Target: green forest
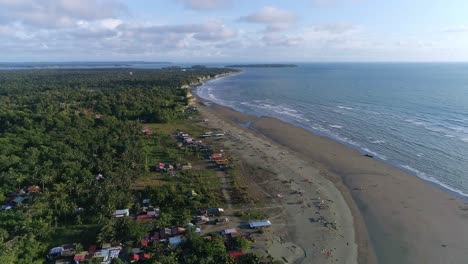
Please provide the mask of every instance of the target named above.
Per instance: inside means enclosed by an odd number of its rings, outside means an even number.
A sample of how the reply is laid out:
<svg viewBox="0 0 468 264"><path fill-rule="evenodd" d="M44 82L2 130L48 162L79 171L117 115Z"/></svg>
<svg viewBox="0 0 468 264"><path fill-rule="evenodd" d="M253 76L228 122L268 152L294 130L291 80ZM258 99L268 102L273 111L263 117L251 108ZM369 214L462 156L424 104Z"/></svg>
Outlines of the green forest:
<svg viewBox="0 0 468 264"><path fill-rule="evenodd" d="M192 179L190 183L174 183L166 188L154 187L146 189L143 194L167 209L159 218L146 225L139 225L132 219L116 219L111 216L116 209L139 207L138 196L129 187L133 181L146 175L150 171L145 155L146 139L142 132L143 123L165 123L176 122L187 118L187 95L189 91L180 87L198 83L200 78L213 77L233 71L229 69L197 68L184 70L178 69L144 70L137 69L67 70L38 70L0 71L0 201L3 206L0 212L0 263L45 263L48 250L60 243L70 243L69 238L78 238L76 248L82 248L79 242L94 239L99 243L141 239L152 225L179 225L188 221L190 212L198 206L210 206L218 198L208 193L210 189L196 180L211 176L208 172L192 172L185 175ZM160 245L151 248L160 257L148 259L146 263L226 263L231 262L220 239L204 240L192 232L187 236L188 240L179 251L169 251ZM183 193L192 188L201 195L191 201L173 197L175 193ZM246 254L244 263L258 263L258 257Z"/></svg>

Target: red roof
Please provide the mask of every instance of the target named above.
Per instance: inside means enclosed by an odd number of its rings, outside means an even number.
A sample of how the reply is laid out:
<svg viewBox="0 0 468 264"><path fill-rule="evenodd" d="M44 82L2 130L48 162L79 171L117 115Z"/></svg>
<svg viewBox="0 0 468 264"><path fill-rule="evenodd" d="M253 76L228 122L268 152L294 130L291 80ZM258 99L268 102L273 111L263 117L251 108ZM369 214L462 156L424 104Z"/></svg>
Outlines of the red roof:
<svg viewBox="0 0 468 264"><path fill-rule="evenodd" d="M29 186L27 189L28 192L40 192L40 187L38 186Z"/></svg>
<svg viewBox="0 0 468 264"><path fill-rule="evenodd" d="M138 254L133 254L133 258L132 256L133 260L139 260L140 259L140 255Z"/></svg>
<svg viewBox="0 0 468 264"><path fill-rule="evenodd" d="M78 261L83 260L84 260L86 255L84 254L78 254L74 256L74 260L80 260Z"/></svg>
<svg viewBox="0 0 468 264"><path fill-rule="evenodd" d="M144 253L143 256L144 259L149 259L150 258L150 254L148 253Z"/></svg>
<svg viewBox="0 0 468 264"><path fill-rule="evenodd" d="M230 255L228 256L235 257L240 257L244 255L242 251L234 251L227 253Z"/></svg>
<svg viewBox="0 0 468 264"><path fill-rule="evenodd" d="M141 245L143 246L147 246L148 244L148 240L144 239L142 240L141 241Z"/></svg>
<svg viewBox="0 0 468 264"><path fill-rule="evenodd" d="M216 154L212 154L211 158L214 159L219 159L223 157L222 154L218 153L214 153Z"/></svg>
<svg viewBox="0 0 468 264"><path fill-rule="evenodd" d="M155 215L150 215L146 214L144 215L138 215L136 219L138 220L147 219L151 219L155 217Z"/></svg>

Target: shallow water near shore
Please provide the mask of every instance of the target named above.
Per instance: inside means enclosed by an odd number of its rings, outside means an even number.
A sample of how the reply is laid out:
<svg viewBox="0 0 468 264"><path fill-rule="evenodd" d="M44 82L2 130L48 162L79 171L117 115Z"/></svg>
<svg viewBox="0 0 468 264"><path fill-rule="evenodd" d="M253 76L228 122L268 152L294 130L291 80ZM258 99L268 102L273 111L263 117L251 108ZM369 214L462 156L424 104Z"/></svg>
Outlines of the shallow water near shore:
<svg viewBox="0 0 468 264"><path fill-rule="evenodd" d="M343 143L412 174L429 181L447 190L466 197L468 193L468 176L464 173L468 168L468 73L468 64L349 64L301 64L296 68L248 68L241 74L211 81L198 88L198 94L202 97L251 115L260 116L272 116Z"/></svg>

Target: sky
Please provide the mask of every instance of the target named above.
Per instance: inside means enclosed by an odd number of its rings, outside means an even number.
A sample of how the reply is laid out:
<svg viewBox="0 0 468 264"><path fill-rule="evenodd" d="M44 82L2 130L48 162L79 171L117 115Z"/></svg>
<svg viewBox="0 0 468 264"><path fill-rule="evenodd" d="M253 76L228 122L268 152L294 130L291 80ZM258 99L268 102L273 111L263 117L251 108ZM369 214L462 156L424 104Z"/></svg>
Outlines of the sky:
<svg viewBox="0 0 468 264"><path fill-rule="evenodd" d="M435 61L468 61L468 1L462 0L256 0L0 0L0 62L62 61L126 61L130 60L186 62L326 62Z"/></svg>

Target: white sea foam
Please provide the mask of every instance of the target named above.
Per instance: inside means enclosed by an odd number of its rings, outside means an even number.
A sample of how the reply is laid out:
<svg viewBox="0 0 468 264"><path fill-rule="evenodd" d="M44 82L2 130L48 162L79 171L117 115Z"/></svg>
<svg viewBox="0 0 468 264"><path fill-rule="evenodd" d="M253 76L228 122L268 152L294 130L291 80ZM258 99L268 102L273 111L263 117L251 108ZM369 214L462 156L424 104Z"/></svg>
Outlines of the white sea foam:
<svg viewBox="0 0 468 264"><path fill-rule="evenodd" d="M453 135L447 134L443 135L448 138L455 138L455 136Z"/></svg>
<svg viewBox="0 0 468 264"><path fill-rule="evenodd" d="M337 105L338 108L348 110L352 110L355 108L344 106L339 105L338 107Z"/></svg>
<svg viewBox="0 0 468 264"><path fill-rule="evenodd" d="M382 144L386 142L385 140L373 140L375 141L371 141L371 143L376 144Z"/></svg>
<svg viewBox="0 0 468 264"><path fill-rule="evenodd" d="M459 133L468 134L468 127L456 126L452 126L448 127L448 128L455 131Z"/></svg>
<svg viewBox="0 0 468 264"><path fill-rule="evenodd" d="M340 129L341 129L344 127L340 125L329 125L329 127Z"/></svg>
<svg viewBox="0 0 468 264"><path fill-rule="evenodd" d="M425 173L414 168L408 165L400 165L399 167L410 172L414 174L420 178L436 184L443 187L444 188L460 195L466 197L468 197L468 193L458 190L438 180L433 177L429 176Z"/></svg>
<svg viewBox="0 0 468 264"><path fill-rule="evenodd" d="M461 141L468 143L468 137L466 138L461 138Z"/></svg>
<svg viewBox="0 0 468 264"><path fill-rule="evenodd" d="M433 124L425 122L419 120L409 119L404 120L407 122L423 128L429 131L439 133L444 133L448 132L447 129L445 129L435 124Z"/></svg>
<svg viewBox="0 0 468 264"><path fill-rule="evenodd" d="M298 121L307 122L311 121L310 120L306 118L301 114L298 113L298 111L289 106L282 104L278 105L274 105L268 102L264 101L263 101L253 102L255 103L245 102L240 103L249 107L266 110L287 117L292 118Z"/></svg>

